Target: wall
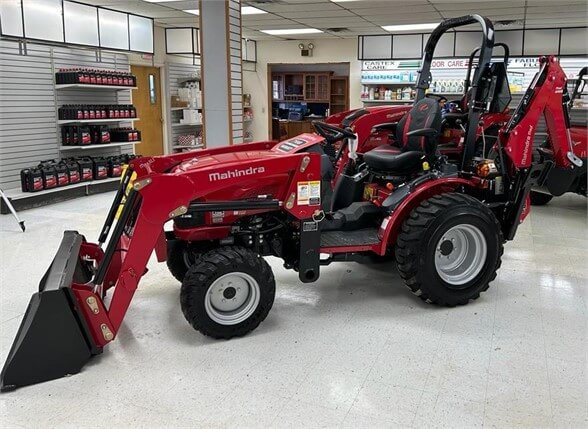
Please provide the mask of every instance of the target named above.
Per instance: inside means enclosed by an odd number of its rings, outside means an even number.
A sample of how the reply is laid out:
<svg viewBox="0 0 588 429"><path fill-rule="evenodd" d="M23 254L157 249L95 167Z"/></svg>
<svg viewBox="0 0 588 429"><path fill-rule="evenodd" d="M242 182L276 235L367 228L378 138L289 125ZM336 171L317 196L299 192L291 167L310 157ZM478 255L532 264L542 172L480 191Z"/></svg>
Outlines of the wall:
<svg viewBox="0 0 588 429"><path fill-rule="evenodd" d="M305 44L312 42L315 46L312 57L302 57L298 46L301 40L291 41L258 41L257 48L257 61L255 73L244 69L243 76L243 92L251 94L251 102L254 113L254 119L248 126L252 132L254 141L268 139L270 135L268 123L268 115L271 115L271 106L268 106L268 78L267 74L268 64L330 63L349 62L350 102L350 108L357 108L362 106L360 98L361 86L360 82L361 74L361 64L357 59L357 39L321 39L319 40L303 40Z"/></svg>

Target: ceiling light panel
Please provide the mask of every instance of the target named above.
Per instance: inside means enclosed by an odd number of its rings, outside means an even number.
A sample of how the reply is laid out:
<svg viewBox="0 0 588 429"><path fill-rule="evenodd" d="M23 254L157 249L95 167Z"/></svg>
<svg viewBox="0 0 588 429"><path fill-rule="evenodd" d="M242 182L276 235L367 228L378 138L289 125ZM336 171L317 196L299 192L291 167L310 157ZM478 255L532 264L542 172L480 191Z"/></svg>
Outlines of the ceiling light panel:
<svg viewBox="0 0 588 429"><path fill-rule="evenodd" d="M436 28L440 23L424 23L422 24L416 24L394 25L382 26L383 29L390 32L398 32L413 31L430 30Z"/></svg>
<svg viewBox="0 0 588 429"><path fill-rule="evenodd" d="M241 14L244 15L251 15L264 14L269 13L265 11L251 6L242 6L241 10Z"/></svg>
<svg viewBox="0 0 588 429"><path fill-rule="evenodd" d="M324 33L321 30L313 28L304 28L300 29L283 29L263 30L259 30L266 34L278 36L285 35L292 35L309 34L313 34Z"/></svg>

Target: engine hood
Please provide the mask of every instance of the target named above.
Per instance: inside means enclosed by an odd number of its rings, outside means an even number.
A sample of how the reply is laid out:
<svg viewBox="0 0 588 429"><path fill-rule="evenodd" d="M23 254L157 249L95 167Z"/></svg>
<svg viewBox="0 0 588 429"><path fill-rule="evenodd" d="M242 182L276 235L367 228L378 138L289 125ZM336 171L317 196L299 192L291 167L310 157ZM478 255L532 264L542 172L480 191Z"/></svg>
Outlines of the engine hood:
<svg viewBox="0 0 588 429"><path fill-rule="evenodd" d="M196 156L177 165L172 171L176 173L190 171L196 169L200 169L226 167L233 167L237 166L242 167L248 167L253 161L271 158L280 157L279 153L268 151L245 151L241 152L237 152L217 154L206 154L202 156Z"/></svg>

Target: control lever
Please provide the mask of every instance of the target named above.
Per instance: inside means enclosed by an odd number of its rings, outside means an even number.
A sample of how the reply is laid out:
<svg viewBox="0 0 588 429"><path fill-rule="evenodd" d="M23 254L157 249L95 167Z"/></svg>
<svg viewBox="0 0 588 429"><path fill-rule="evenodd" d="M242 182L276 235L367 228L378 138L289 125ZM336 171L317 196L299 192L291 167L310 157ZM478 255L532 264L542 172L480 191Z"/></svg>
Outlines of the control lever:
<svg viewBox="0 0 588 429"><path fill-rule="evenodd" d="M479 122L479 126L480 126L482 130L481 129L483 145L482 158L485 158L486 156L486 141L484 129L484 123L481 119Z"/></svg>
<svg viewBox="0 0 588 429"><path fill-rule="evenodd" d="M567 134L568 146L569 149L567 153L567 157L570 162L575 166L579 168L583 166L583 161L573 153L573 146L570 131L568 127L566 130Z"/></svg>

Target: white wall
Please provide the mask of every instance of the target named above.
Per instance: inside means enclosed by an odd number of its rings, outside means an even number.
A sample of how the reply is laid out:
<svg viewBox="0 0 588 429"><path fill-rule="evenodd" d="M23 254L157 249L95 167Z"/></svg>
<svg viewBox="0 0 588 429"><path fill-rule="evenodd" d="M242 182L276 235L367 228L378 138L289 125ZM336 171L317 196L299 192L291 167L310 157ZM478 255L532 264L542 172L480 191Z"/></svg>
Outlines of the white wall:
<svg viewBox="0 0 588 429"><path fill-rule="evenodd" d="M251 102L254 113L254 120L247 126L253 133L253 141L271 138L268 122L268 115L271 115L271 105L268 106L268 78L267 74L268 64L287 63L331 63L349 62L350 108L357 108L362 106L360 97L361 87L360 83L361 71L361 63L357 59L357 39L321 39L317 40L303 40L305 44L312 42L315 46L312 57L302 57L298 46L301 41L258 41L257 48L257 72L246 71L246 66L243 72L243 92L251 94Z"/></svg>

